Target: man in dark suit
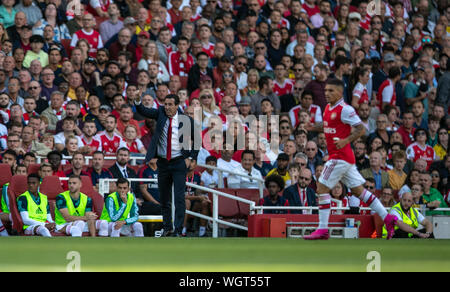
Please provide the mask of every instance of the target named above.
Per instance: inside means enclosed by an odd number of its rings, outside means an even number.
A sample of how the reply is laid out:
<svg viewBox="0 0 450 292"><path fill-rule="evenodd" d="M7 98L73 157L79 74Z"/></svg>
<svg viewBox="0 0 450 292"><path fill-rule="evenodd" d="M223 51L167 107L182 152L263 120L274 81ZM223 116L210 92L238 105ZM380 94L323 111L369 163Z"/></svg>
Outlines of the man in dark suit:
<svg viewBox="0 0 450 292"><path fill-rule="evenodd" d="M114 178L137 178L137 174L134 169L127 166L130 159L130 150L124 147L122 147L117 150L116 156L117 158L117 162L108 169L110 171ZM131 182L131 191L135 194L136 198L140 198L140 193L139 188L137 182Z"/></svg>
<svg viewBox="0 0 450 292"><path fill-rule="evenodd" d="M307 168L303 168L300 174L298 183L291 186L285 189L283 193L283 197L288 200L290 206L317 206L316 197L314 190L307 186L312 182L312 175L311 171ZM291 210L291 213L296 214L311 214L311 211L307 210ZM317 213L316 211L313 213Z"/></svg>
<svg viewBox="0 0 450 292"><path fill-rule="evenodd" d="M185 198L186 176L192 159L196 161L201 142L201 129L197 129L192 118L182 113L179 109L180 100L178 96L174 94L170 94L165 97L164 106L160 106L159 109L149 109L142 105L139 101L135 101L137 111L142 115L147 118L155 119L157 122L156 129L149 146L146 157L146 163L153 158L157 158L157 165L159 170L158 177L158 187L160 195L164 231L162 236L181 236L185 214ZM174 230L172 230L171 200L172 198L172 183L174 187L175 212L174 225Z"/></svg>

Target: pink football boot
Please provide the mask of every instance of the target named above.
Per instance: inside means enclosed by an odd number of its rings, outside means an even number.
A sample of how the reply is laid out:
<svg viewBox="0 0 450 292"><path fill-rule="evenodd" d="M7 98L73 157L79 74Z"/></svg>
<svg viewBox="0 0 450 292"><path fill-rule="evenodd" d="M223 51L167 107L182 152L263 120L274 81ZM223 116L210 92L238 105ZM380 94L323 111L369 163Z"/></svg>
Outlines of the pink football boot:
<svg viewBox="0 0 450 292"><path fill-rule="evenodd" d="M385 217L384 221L388 233L387 236L387 240L391 239L393 237L395 230L394 228L396 224L398 218L396 216L389 214Z"/></svg>
<svg viewBox="0 0 450 292"><path fill-rule="evenodd" d="M302 237L306 240L325 240L329 239L329 233L328 229L318 229L309 235Z"/></svg>

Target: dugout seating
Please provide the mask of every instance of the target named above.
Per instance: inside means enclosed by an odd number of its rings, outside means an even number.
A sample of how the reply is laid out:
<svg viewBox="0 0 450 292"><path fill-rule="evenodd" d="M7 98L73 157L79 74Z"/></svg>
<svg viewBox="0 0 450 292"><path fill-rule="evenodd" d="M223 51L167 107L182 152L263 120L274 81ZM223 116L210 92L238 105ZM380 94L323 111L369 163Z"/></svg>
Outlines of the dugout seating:
<svg viewBox="0 0 450 292"><path fill-rule="evenodd" d="M24 193L27 189L27 177L22 175L16 175L11 177L10 184L8 188L8 195L12 220L12 228L17 231L18 234L23 234L23 223L18 210L17 205L17 200L16 202L17 197Z"/></svg>
<svg viewBox="0 0 450 292"><path fill-rule="evenodd" d="M28 167L28 174L32 174L33 173L38 174L38 172L40 168L41 164L37 164L37 163L35 164L30 164Z"/></svg>
<svg viewBox="0 0 450 292"><path fill-rule="evenodd" d="M24 235L23 230L23 223L17 207L17 197L24 193L27 189L27 177L16 175L11 178L10 186L8 189L8 195L10 203L10 206L13 223L13 228L17 231L19 235ZM63 192L59 178L56 176L48 176L43 179L39 191L44 194L47 195L51 214L53 219L55 218L55 202L56 196ZM81 192L85 194L92 199L93 205L93 210L99 217L103 209L104 200L102 196L94 190L90 177L86 176L81 176L82 182ZM66 236L64 233L52 232L52 236ZM87 236L90 234L84 231L83 236Z"/></svg>
<svg viewBox="0 0 450 292"><path fill-rule="evenodd" d="M235 193L235 195L241 198L253 201L254 202L258 205L260 200L260 198L259 189L234 189ZM250 212L250 206L249 204L238 201L237 201L239 208L239 213L241 217L246 218L249 216Z"/></svg>
<svg viewBox="0 0 450 292"><path fill-rule="evenodd" d="M0 166L0 186L2 186L6 183L10 182L12 177L11 168L8 164L4 163L1 163Z"/></svg>
<svg viewBox="0 0 450 292"><path fill-rule="evenodd" d="M218 196L219 216L223 218L224 220L229 219L234 219L239 217L239 207L237 201L232 199L227 198L222 196ZM224 189L216 189L219 191L232 195L236 195L235 191L232 189L228 189L222 188ZM210 201L213 202L213 196L210 192L210 194L208 194ZM211 203L211 208L214 208L213 207ZM212 213L212 209L211 210L211 214Z"/></svg>

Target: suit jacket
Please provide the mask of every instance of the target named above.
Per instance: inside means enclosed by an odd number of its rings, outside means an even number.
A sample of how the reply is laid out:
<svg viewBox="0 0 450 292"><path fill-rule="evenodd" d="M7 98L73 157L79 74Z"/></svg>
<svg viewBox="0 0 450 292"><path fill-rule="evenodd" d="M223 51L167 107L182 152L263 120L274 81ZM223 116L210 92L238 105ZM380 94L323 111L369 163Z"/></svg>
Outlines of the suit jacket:
<svg viewBox="0 0 450 292"><path fill-rule="evenodd" d="M113 165L108 169L111 173L114 179L115 178L123 178L124 176L122 172L119 169L116 163ZM131 182L131 191L137 196L135 197L140 197L140 192L139 187L137 182ZM126 171L127 169L127 174L128 178L138 178L137 174L134 169L133 169L128 166L127 165Z"/></svg>
<svg viewBox="0 0 450 292"><path fill-rule="evenodd" d="M381 178L382 188L390 186L389 181L389 176L387 172L382 170L381 171ZM367 168L365 169L364 169L360 172L362 176L366 179L369 178L374 178L373 172L371 168Z"/></svg>
<svg viewBox="0 0 450 292"><path fill-rule="evenodd" d="M303 206L300 199L300 195L298 189L298 184L294 184L296 185L292 185L285 189L283 193L283 197L288 200L289 204L289 206ZM307 187L307 196L308 206L317 206L316 197L314 190L309 187ZM302 210L289 210L294 214L302 214ZM315 210L313 213L317 213Z"/></svg>
<svg viewBox="0 0 450 292"><path fill-rule="evenodd" d="M157 149L159 141L161 135L168 118L165 112L164 106L161 106L157 109L147 108L141 104L136 106L137 111L142 115L147 118L155 119L157 123L155 132L152 137L146 156L146 161L150 161L152 159L157 157ZM181 129L185 126L189 126L189 125L184 125L183 123L189 120L190 123L190 133L191 145L188 149L183 148L181 151L182 156L186 159L187 158L191 158L197 160L198 150L195 150L195 142L201 146L201 129L197 129L193 119L190 117L185 115L178 109L179 120L179 129ZM183 134L179 137L179 141L182 145L184 138Z"/></svg>

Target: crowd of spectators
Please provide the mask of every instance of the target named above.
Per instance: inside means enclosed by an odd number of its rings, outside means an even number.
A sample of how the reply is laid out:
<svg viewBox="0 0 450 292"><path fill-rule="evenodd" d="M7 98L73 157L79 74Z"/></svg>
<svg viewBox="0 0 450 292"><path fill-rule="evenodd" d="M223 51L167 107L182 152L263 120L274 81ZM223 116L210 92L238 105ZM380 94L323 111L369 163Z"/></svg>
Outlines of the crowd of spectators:
<svg viewBox="0 0 450 292"><path fill-rule="evenodd" d="M269 196L260 203L269 206L316 206L315 187L328 156L324 133L314 132L313 124L320 123L327 103L323 90L329 77L342 80L345 85L343 100L355 108L366 128L366 135L352 144L358 169L367 181L365 187L377 194L386 206L392 206L402 193L411 192L416 204L425 204L431 209L450 204L449 183L450 158L448 154L450 89L450 6L448 0L387 0L379 1L353 0L117 0L84 0L69 3L65 0L2 0L0 8L0 142L2 163L10 163L16 174L35 162L37 156L46 157L48 162L41 165L41 172L50 167L53 175L66 176L83 174L91 176L94 186L98 187L98 178L121 177L156 178L158 170L154 159L136 171L127 166L130 156L144 156L156 127L155 120L145 118L135 111L135 100L150 108L159 108L168 94L177 94L181 98L180 111L195 118L204 138L197 162L248 175L244 177L223 173L228 188L258 188L258 179L264 179ZM141 214L158 213L159 199L157 186L152 183L133 184ZM210 169L198 174L193 167L185 181L212 187L218 187L218 173ZM331 195L345 206L360 207L365 205L350 194L344 184L337 184ZM207 214L209 199L189 188L186 195L187 206ZM117 163L110 170L103 168L105 156L117 156ZM93 156L92 166L85 171L84 156ZM70 163L73 168L63 173L60 166ZM244 119L254 114L258 119L248 124ZM258 115L267 116L266 126ZM238 146L239 138L244 138L244 143ZM234 140L226 139L231 131ZM286 212L281 209L266 212Z"/></svg>

